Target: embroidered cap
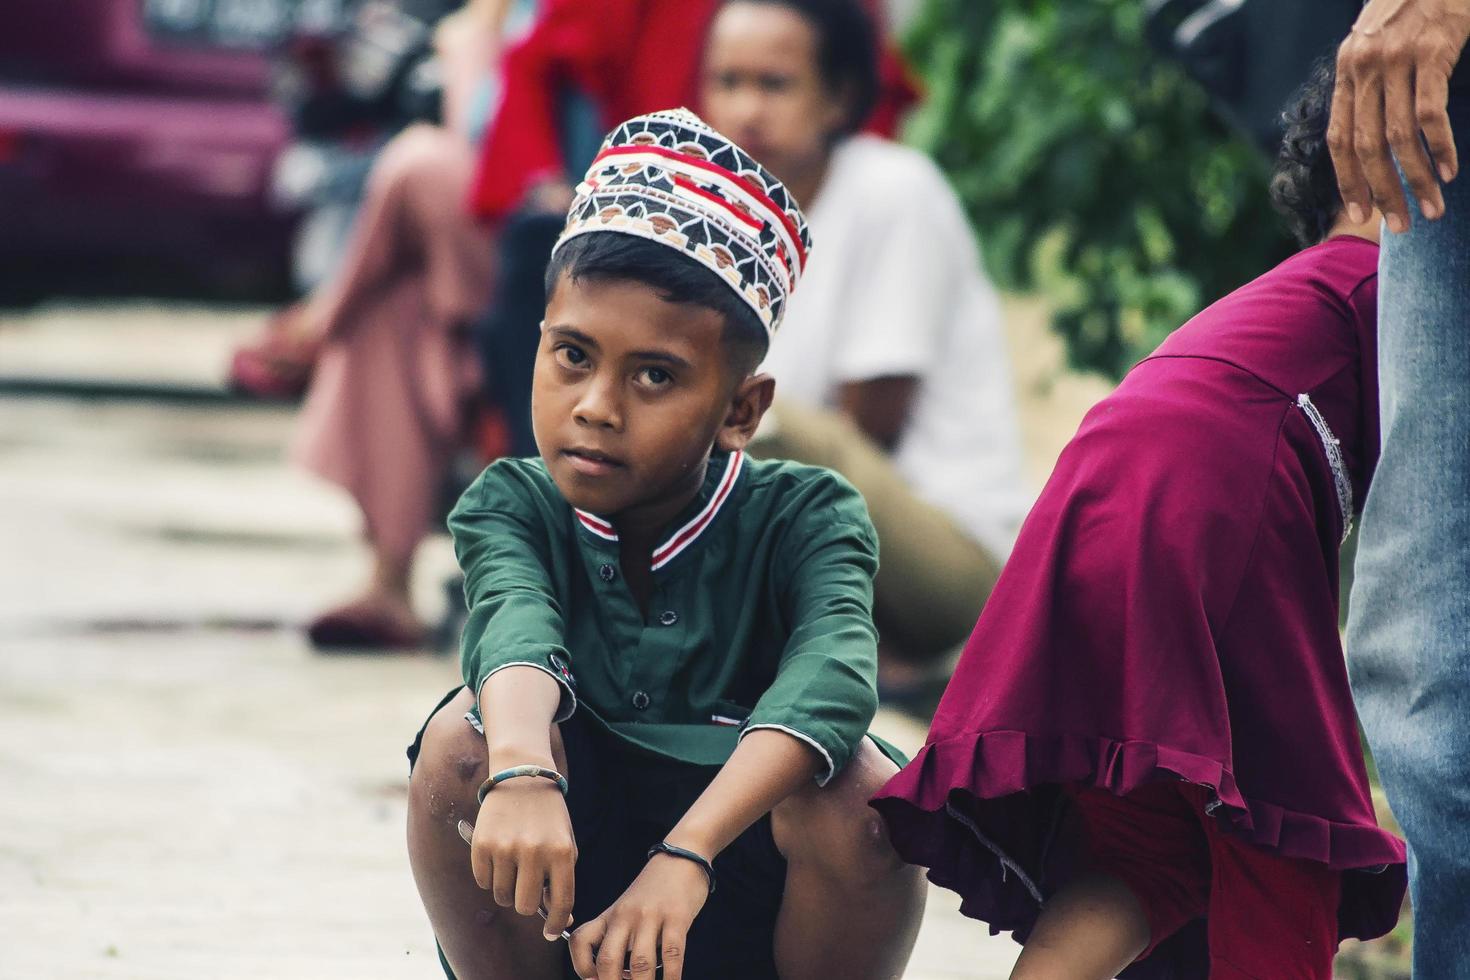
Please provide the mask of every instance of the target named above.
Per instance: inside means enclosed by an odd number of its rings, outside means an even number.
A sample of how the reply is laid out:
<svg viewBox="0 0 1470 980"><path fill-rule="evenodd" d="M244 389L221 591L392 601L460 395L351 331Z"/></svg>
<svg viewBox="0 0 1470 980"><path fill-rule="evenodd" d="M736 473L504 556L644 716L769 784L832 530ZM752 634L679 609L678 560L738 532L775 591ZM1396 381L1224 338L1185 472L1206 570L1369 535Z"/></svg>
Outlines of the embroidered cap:
<svg viewBox="0 0 1470 980"><path fill-rule="evenodd" d="M577 235L607 231L624 233L669 245L715 272L754 310L770 335L779 327L787 299L800 278L811 243L804 216L783 184L746 152L684 108L641 115L618 126L605 141L578 188L564 230L552 253Z"/></svg>

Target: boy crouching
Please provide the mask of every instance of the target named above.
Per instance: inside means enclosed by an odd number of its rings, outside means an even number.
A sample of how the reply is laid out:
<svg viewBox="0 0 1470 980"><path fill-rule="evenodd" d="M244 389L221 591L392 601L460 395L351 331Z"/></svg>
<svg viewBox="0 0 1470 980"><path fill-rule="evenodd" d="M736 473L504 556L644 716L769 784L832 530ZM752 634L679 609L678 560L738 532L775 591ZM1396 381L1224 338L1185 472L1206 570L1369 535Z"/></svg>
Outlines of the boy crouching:
<svg viewBox="0 0 1470 980"><path fill-rule="evenodd" d="M540 459L497 461L465 494L449 519L471 609L462 647L465 686L444 699L414 743L408 830L412 868L450 977L500 980L662 978L883 978L900 976L917 934L925 894L919 872L898 860L867 801L897 769L891 753L865 734L875 708L876 637L870 614L877 543L860 496L838 476L819 468L746 459L743 450L772 400L774 380L756 372L810 247L803 218L783 186L744 152L683 110L635 118L612 133L581 185L547 273L548 303L535 367L533 418Z"/></svg>

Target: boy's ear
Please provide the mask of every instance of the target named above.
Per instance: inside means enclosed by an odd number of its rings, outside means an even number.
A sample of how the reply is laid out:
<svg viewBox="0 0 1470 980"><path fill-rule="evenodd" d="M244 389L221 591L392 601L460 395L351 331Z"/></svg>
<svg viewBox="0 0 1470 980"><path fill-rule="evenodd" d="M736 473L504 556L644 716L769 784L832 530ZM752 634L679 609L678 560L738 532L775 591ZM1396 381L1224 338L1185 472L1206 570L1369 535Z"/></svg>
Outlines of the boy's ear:
<svg viewBox="0 0 1470 980"><path fill-rule="evenodd" d="M772 403L775 389L775 378L765 374L756 374L742 381L733 394L729 412L716 438L716 445L722 452L732 452L744 449L752 439L764 415Z"/></svg>

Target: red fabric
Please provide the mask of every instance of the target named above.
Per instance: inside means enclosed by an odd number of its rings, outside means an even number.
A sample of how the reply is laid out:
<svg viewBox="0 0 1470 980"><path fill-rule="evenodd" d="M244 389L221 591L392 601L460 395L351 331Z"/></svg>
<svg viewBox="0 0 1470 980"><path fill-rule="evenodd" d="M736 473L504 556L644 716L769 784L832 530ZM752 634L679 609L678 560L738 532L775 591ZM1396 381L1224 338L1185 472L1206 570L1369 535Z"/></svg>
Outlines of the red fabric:
<svg viewBox="0 0 1470 980"><path fill-rule="evenodd" d="M1072 794L1080 815L1084 865L1090 870L1119 879L1136 896L1150 925L1151 941L1141 960L1195 919L1206 919L1210 978L1270 978L1274 980L1331 980L1333 958L1338 945L1337 922L1341 874L1318 862L1286 858L1267 852L1225 831L1204 811L1213 796L1207 787L1173 781L1148 784L1121 798L1105 790L1086 788Z"/></svg>
<svg viewBox="0 0 1470 980"><path fill-rule="evenodd" d="M475 215L489 219L501 218L517 206L530 186L543 177L575 178L564 173L558 138L556 96L562 86L571 86L591 99L601 110L605 128L644 113L696 104L699 63L706 31L720 0L546 0L533 28L507 51L501 62L501 102L484 139L469 205ZM918 95L897 52L887 46L879 63L884 95L867 128L883 135L893 135L902 113Z"/></svg>
<svg viewBox="0 0 1470 980"><path fill-rule="evenodd" d="M1024 936L1047 892L1063 880L1049 837L1059 784L1082 783L1122 795L1165 777L1210 786L1220 802L1217 816L1241 838L1265 850L1344 871L1339 935L1371 939L1395 926L1406 881L1404 843L1377 826L1338 630L1339 504L1327 452L1296 396L1308 392L1334 433L1359 500L1369 481L1376 427L1374 339L1377 247L1360 239L1337 239L1307 250L1210 307L1176 333L1087 415L1031 512L938 709L926 745L874 800L901 855L962 896L965 913ZM1202 969L1202 941L1182 963ZM1025 876L996 860L1004 853Z"/></svg>

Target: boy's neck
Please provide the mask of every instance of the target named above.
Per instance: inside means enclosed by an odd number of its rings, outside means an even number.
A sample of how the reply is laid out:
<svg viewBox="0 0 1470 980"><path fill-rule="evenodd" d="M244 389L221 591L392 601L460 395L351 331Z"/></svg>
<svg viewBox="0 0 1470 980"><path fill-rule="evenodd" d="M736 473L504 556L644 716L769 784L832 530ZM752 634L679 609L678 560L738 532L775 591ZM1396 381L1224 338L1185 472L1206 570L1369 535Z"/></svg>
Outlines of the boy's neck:
<svg viewBox="0 0 1470 980"><path fill-rule="evenodd" d="M669 524L695 499L704 484L709 464L708 456L676 484L656 497L621 512L612 519L621 543L621 551L625 557L637 555L646 563L653 550L660 542L660 537Z"/></svg>

